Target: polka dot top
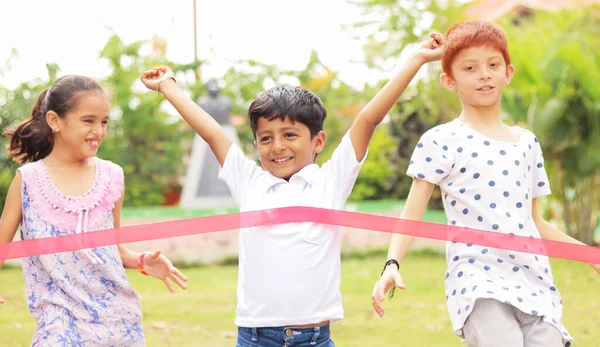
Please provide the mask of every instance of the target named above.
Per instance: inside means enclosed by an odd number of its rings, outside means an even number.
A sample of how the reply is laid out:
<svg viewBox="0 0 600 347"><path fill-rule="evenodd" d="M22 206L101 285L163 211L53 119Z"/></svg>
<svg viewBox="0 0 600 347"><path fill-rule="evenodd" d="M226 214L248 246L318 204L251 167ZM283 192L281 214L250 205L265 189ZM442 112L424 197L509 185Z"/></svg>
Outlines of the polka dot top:
<svg viewBox="0 0 600 347"><path fill-rule="evenodd" d="M449 224L458 226L529 237L541 238L532 217L532 199L550 194L550 189L541 148L535 135L529 131L518 127L520 138L515 144L491 139L475 131L459 120L455 120L433 128L423 135L413 153L407 175L438 185L442 192L444 208ZM445 278L446 299L454 331L461 337L464 323L478 298L492 298L511 305L528 314L542 316L544 320L560 329L566 345L570 345L572 338L561 323L562 309L561 296L554 283L548 258L544 256L501 250L469 244L448 242L447 247L448 268Z"/></svg>

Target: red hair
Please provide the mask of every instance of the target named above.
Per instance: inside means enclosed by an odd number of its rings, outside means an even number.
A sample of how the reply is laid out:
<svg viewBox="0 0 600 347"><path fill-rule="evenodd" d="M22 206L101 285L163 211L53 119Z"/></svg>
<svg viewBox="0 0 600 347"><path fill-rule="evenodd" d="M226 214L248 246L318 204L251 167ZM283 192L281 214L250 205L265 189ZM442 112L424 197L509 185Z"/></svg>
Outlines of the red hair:
<svg viewBox="0 0 600 347"><path fill-rule="evenodd" d="M508 50L508 45L506 36L504 30L498 25L490 22L482 21L468 21L455 24L448 29L444 36L447 43L447 48L445 53L441 60L442 68L447 75L452 76L451 69L451 65L458 54L462 51L469 48L480 46L487 46L498 50L503 55L506 65L510 64L510 56Z"/></svg>

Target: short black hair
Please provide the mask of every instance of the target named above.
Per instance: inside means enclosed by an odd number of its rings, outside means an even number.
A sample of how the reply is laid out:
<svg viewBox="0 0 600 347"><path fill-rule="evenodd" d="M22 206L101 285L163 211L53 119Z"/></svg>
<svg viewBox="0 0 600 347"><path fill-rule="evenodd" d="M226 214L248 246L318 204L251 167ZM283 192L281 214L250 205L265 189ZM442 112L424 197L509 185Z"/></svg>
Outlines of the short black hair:
<svg viewBox="0 0 600 347"><path fill-rule="evenodd" d="M305 125L310 129L311 135L313 137L323 130L323 124L326 117L326 111L321 99L308 89L294 86L285 85L281 85L269 89L258 96L251 104L248 111L248 117L254 138L256 136L257 124L259 118L264 117L270 121L278 118L283 121L287 116L292 122L299 122Z"/></svg>

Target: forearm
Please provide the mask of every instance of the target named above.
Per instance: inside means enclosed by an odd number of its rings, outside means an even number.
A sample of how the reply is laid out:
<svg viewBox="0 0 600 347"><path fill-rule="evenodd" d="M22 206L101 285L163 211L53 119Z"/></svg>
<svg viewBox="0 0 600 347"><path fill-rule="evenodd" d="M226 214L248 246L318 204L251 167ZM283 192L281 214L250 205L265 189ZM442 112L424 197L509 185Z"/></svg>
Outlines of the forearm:
<svg viewBox="0 0 600 347"><path fill-rule="evenodd" d="M542 218L539 217L534 219L535 224L539 232L542 239L547 240L556 241L575 244L581 245L585 245L585 244L566 234L562 232Z"/></svg>
<svg viewBox="0 0 600 347"><path fill-rule="evenodd" d="M362 161L366 152L370 141L376 128L381 122L395 104L423 64L422 60L415 58L411 58L398 74L384 86L370 102L362 109L352 125L349 132L351 140L355 150L357 161Z"/></svg>
<svg viewBox="0 0 600 347"><path fill-rule="evenodd" d="M404 258L410 247L415 237L415 236L394 233L391 238L390 245L388 252L388 259L394 259L400 262ZM405 214L404 210L399 219L413 220L418 221L422 221L423 213L418 214L418 211L407 211Z"/></svg>
<svg viewBox="0 0 600 347"><path fill-rule="evenodd" d="M171 79L165 79L160 85L160 91L165 97L175 108L178 112L200 137L206 141L218 158L223 154L223 159L227 151L232 143L223 129L213 118L191 99L184 94L175 81ZM223 150L225 153L216 153Z"/></svg>
<svg viewBox="0 0 600 347"><path fill-rule="evenodd" d="M378 125L388 113L395 104L422 66L423 62L417 58L411 58L404 66L379 92L361 111L357 117L357 121L362 121L370 124L374 127Z"/></svg>
<svg viewBox="0 0 600 347"><path fill-rule="evenodd" d="M405 205L399 219L421 221L423 217L429 200L434 189L434 185L428 182L419 180L414 180ZM411 245L415 237L410 235L396 234L396 233L392 235L388 252L388 259L394 259L399 262L403 259Z"/></svg>
<svg viewBox="0 0 600 347"><path fill-rule="evenodd" d="M141 253L135 252L130 250L124 246L122 245L118 245L119 252L123 263L124 268L129 269L133 269L137 268L137 260Z"/></svg>

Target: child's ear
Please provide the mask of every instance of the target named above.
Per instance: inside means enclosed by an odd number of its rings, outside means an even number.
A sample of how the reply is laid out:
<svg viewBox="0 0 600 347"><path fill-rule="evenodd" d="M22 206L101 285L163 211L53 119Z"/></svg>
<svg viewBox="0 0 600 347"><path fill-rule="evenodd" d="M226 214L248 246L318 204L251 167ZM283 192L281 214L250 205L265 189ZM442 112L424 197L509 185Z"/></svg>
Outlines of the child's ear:
<svg viewBox="0 0 600 347"><path fill-rule="evenodd" d="M323 151L325 145L326 139L326 135L324 131L319 131L313 138L314 147L315 149L315 153L319 153Z"/></svg>
<svg viewBox="0 0 600 347"><path fill-rule="evenodd" d="M506 85L508 85L511 81L514 76L515 72L515 68L514 65L510 64L507 66L506 73L506 77L507 77L506 81Z"/></svg>
<svg viewBox="0 0 600 347"><path fill-rule="evenodd" d="M456 85L453 79L448 74L444 73L443 72L440 76L440 81L443 86L448 90L452 92L456 92Z"/></svg>
<svg viewBox="0 0 600 347"><path fill-rule="evenodd" d="M46 121L49 126L52 130L53 133L60 131L60 126L59 121L60 119L58 115L55 111L48 111L46 114Z"/></svg>

